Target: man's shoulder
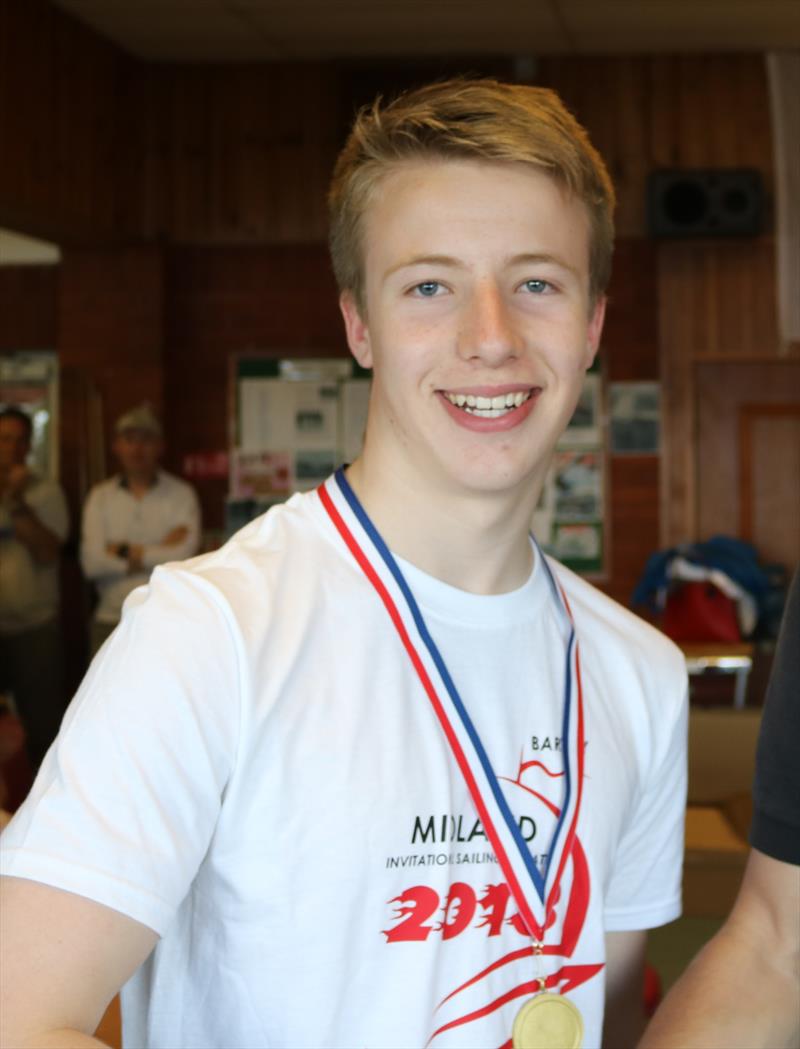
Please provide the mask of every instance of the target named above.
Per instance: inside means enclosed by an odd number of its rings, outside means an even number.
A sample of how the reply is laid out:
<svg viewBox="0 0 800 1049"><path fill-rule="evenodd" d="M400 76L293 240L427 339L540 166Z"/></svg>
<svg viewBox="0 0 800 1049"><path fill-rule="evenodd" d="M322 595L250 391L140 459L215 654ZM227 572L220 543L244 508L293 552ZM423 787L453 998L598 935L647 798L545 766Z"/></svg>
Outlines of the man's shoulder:
<svg viewBox="0 0 800 1049"><path fill-rule="evenodd" d="M320 548L322 537L314 504L316 497L312 492L292 497L288 502L273 506L233 534L223 545L213 551L159 568L156 573L172 572L191 575L224 592L255 585L262 594L269 591L287 572L296 583L312 571L318 572L323 555Z"/></svg>
<svg viewBox="0 0 800 1049"><path fill-rule="evenodd" d="M173 493L179 492L194 494L195 490L190 483L162 468L159 468L158 475L158 486L166 491Z"/></svg>
<svg viewBox="0 0 800 1049"><path fill-rule="evenodd" d="M115 474L92 485L89 489L87 495L87 500L105 497L120 490L121 486L121 474Z"/></svg>
<svg viewBox="0 0 800 1049"><path fill-rule="evenodd" d="M590 645L613 659L621 656L637 662L648 662L654 669L673 670L681 675L685 673L685 660L679 648L662 632L592 584L554 559L547 559L568 600L581 643Z"/></svg>
<svg viewBox="0 0 800 1049"><path fill-rule="evenodd" d="M40 474L36 472L31 471L30 478L26 489L25 496L29 501L35 498L44 499L51 499L55 498L62 499L64 496L63 489L57 480Z"/></svg>

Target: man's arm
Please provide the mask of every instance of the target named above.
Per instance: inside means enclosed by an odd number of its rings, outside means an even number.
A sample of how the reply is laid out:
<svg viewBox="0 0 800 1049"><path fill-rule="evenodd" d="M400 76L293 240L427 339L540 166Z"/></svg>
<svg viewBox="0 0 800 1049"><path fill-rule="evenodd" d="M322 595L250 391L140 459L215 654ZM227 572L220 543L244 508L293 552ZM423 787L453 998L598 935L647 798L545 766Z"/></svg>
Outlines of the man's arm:
<svg viewBox="0 0 800 1049"><path fill-rule="evenodd" d="M84 508L82 521L80 558L84 573L89 580L96 582L102 579L119 578L128 574L129 570L128 561L109 550L111 537L106 535L102 502L102 493L97 487L89 492ZM112 538L119 540L118 536Z"/></svg>
<svg viewBox="0 0 800 1049"><path fill-rule="evenodd" d="M760 1049L775 1049L800 1045L800 867L776 860L754 849L751 853L741 888L729 918L673 987L656 1014L641 1044L642 1049Z"/></svg>
<svg viewBox="0 0 800 1049"><path fill-rule="evenodd" d="M21 498L11 504L10 513L15 536L30 552L36 561L42 564L51 563L57 559L61 544L60 538L41 522L35 511Z"/></svg>
<svg viewBox="0 0 800 1049"><path fill-rule="evenodd" d="M10 515L16 539L28 549L35 560L42 564L53 563L58 557L60 548L68 529L67 508L60 490L52 486L45 493L42 507L31 505L25 497L31 475L25 466L12 469L4 499Z"/></svg>
<svg viewBox="0 0 800 1049"><path fill-rule="evenodd" d="M606 973L605 1010L603 1032L603 1046L607 1049L633 1049L641 1036L644 1025L644 969L647 935L646 931L607 932L605 937Z"/></svg>
<svg viewBox="0 0 800 1049"><path fill-rule="evenodd" d="M85 898L24 879L0 877L0 975L0 1048L7 1049L35 1049L96 1047L102 1044L92 1037L109 1002L151 952L157 941L156 932L116 911Z"/></svg>
<svg viewBox="0 0 800 1049"><path fill-rule="evenodd" d="M176 502L173 526L158 544L150 544L139 548L140 561L145 569L151 569L166 562L183 560L192 556L197 552L200 544L201 519L199 503L195 491L187 485Z"/></svg>

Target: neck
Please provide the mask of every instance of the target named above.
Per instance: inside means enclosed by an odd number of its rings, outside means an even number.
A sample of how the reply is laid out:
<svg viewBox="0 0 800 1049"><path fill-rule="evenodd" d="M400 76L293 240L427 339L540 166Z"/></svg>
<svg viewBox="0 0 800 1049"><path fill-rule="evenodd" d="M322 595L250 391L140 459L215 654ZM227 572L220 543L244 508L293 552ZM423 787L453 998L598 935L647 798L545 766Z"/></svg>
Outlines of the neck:
<svg viewBox="0 0 800 1049"><path fill-rule="evenodd" d="M150 488L155 482L157 475L157 470L146 473L127 473L125 476L126 485L131 492L135 494L143 492Z"/></svg>
<svg viewBox="0 0 800 1049"><path fill-rule="evenodd" d="M379 468L365 453L347 470L347 477L357 496L392 552L434 577L457 588L479 594L504 593L522 586L530 574L533 562L529 537L530 524L538 493L535 485L523 501L517 493L479 492L440 493L422 490L418 479L391 472L382 463Z"/></svg>

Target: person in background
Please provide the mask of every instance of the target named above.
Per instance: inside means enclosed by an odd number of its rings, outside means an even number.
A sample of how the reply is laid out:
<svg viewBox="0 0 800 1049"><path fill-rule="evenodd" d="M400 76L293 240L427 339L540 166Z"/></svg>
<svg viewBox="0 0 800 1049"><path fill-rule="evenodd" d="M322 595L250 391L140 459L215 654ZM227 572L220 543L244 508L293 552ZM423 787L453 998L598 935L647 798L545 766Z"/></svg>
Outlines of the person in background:
<svg viewBox="0 0 800 1049"><path fill-rule="evenodd" d="M790 590L768 689L758 743L754 789L754 812L750 836L752 849L737 899L729 918L674 985L654 1017L641 1045L643 1049L768 1049L800 1046L800 572L796 573Z"/></svg>
<svg viewBox="0 0 800 1049"><path fill-rule="evenodd" d="M33 429L32 420L23 410L7 408L0 412L0 692L10 691L26 733L28 756L36 769L58 730L64 710L62 642L59 621L59 552L69 530L68 510L63 492L59 484L38 476L26 463L31 448Z"/></svg>
<svg viewBox="0 0 800 1049"><path fill-rule="evenodd" d="M120 473L90 489L83 512L81 547L81 561L85 575L97 587L98 599L91 626L90 638L91 656L95 654L118 623L125 598L138 586L146 583L153 568L159 564L186 559L198 551L200 539L200 511L196 493L190 485L165 471L158 465L163 449L161 425L149 405L145 403L123 414L116 423L113 450L120 466Z"/></svg>
<svg viewBox="0 0 800 1049"><path fill-rule="evenodd" d="M362 112L337 163L330 194L332 254L349 348L360 365L373 370L364 450L350 466L254 520L215 553L160 569L126 601L122 622L96 659L31 794L2 835L4 967L0 1046L88 1046L103 1009L122 984L125 1044L138 1047L340 1047L463 1049L492 1046L630 1047L642 1034L645 931L679 914L686 786L687 674L682 652L655 629L540 551L529 530L556 443L571 418L601 337L613 236L613 186L585 132L551 90L485 80L435 83Z"/></svg>

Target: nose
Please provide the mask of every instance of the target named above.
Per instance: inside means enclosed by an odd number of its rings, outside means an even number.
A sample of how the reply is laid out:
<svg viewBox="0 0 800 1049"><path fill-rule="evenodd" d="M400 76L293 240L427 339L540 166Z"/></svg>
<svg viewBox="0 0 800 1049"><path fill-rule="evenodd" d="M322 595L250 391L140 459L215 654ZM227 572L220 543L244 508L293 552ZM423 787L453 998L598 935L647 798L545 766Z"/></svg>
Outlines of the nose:
<svg viewBox="0 0 800 1049"><path fill-rule="evenodd" d="M495 367L519 355L521 347L519 332L515 329L508 305L505 301L501 291L493 282L485 282L476 287L465 305L462 322L459 329L458 350L461 357L466 360L471 359Z"/></svg>

